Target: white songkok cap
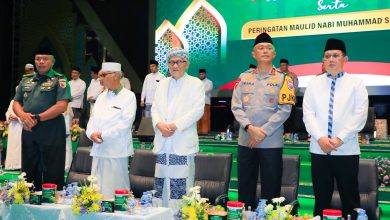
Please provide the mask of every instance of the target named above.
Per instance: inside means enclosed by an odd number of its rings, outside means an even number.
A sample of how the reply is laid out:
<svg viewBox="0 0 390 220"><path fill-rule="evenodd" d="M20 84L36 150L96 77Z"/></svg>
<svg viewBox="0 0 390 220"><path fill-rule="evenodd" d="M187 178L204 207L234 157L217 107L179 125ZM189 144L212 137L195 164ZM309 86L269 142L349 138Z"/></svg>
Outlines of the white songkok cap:
<svg viewBox="0 0 390 220"><path fill-rule="evenodd" d="M112 62L105 62L101 64L103 65L102 66L101 70L104 71L117 72L121 72L121 65L120 63Z"/></svg>
<svg viewBox="0 0 390 220"><path fill-rule="evenodd" d="M28 63L28 64L25 65L25 69L32 69L35 67L33 65Z"/></svg>

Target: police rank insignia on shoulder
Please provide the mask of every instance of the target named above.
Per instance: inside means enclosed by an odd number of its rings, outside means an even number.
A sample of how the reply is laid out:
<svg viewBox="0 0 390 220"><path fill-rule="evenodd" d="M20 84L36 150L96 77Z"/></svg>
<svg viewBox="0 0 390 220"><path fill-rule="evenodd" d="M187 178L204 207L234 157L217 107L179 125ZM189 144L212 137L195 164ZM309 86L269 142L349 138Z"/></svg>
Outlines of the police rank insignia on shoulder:
<svg viewBox="0 0 390 220"><path fill-rule="evenodd" d="M295 105L295 94L294 89L293 82L290 76L285 76L284 79L284 81L279 93L279 104L288 104Z"/></svg>
<svg viewBox="0 0 390 220"><path fill-rule="evenodd" d="M59 84L61 88L66 88L67 84L66 85L66 80L64 79L59 79Z"/></svg>

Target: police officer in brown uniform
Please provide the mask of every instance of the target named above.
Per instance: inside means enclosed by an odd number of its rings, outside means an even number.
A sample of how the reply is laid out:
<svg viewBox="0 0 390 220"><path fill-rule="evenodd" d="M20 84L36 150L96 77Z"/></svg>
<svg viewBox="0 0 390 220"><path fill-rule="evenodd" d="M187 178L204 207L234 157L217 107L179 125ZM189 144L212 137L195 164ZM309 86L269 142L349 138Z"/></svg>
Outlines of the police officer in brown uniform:
<svg viewBox="0 0 390 220"><path fill-rule="evenodd" d="M295 103L294 88L292 79L286 74L277 70L273 65L272 62L276 55L273 43L271 38L267 33L263 33L257 36L252 52L253 58L257 61L258 65L256 69L242 73L233 93L231 108L234 115L240 126L239 132L238 161L238 199L243 202L248 206L256 207L256 188L259 170L261 174L261 198L270 200L280 196L282 170L283 124L290 114L291 106Z"/></svg>
<svg viewBox="0 0 390 220"><path fill-rule="evenodd" d="M68 103L71 99L69 86L66 77L52 69L55 62L54 57L49 48L40 48L35 57L35 65L37 69L37 73L23 77L18 87L14 100L13 110L21 120L23 124L22 139L22 171L26 173L27 181L33 182L37 190L41 190L42 183L53 183L57 184L57 189L62 189L64 182L65 156L65 122L62 113L66 110Z"/></svg>

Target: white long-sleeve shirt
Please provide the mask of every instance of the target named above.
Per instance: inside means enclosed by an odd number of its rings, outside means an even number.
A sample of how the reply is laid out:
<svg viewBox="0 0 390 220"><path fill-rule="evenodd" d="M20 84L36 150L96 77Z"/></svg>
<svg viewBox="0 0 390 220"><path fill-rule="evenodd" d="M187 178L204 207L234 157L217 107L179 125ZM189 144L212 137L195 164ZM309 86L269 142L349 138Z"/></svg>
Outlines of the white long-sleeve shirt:
<svg viewBox="0 0 390 220"><path fill-rule="evenodd" d="M121 85L125 88L129 90L131 90L131 85L129 79L125 77L122 77L120 80Z"/></svg>
<svg viewBox="0 0 390 220"><path fill-rule="evenodd" d="M92 97L93 97L94 100L96 100L98 96L102 91L103 87L100 83L100 80L98 79L92 79L89 86L87 90L87 98Z"/></svg>
<svg viewBox="0 0 390 220"><path fill-rule="evenodd" d="M207 78L206 78L202 80L201 80L204 86L205 94L205 104L206 104L210 105L211 101L211 92L213 88L213 84L212 81Z"/></svg>
<svg viewBox="0 0 390 220"><path fill-rule="evenodd" d="M332 127L332 137L339 137L344 143L336 151L332 151L330 155L356 155L360 154L360 149L358 141L358 133L364 126L367 120L368 102L368 95L363 81L358 78L344 72L344 75L336 80L334 95L334 99ZM317 154L325 154L321 149L318 143L318 139L322 137L327 137L328 133L328 116L331 85L332 79L327 77L326 73L321 75L314 77L306 89L303 101L303 119L308 133L312 136L312 140L310 144L310 152Z"/></svg>
<svg viewBox="0 0 390 220"><path fill-rule="evenodd" d="M146 76L143 85L141 96L141 100L145 102L145 104L152 104L154 100L155 92L157 87L157 83L161 80L165 78L165 76L159 72L155 72L157 73L150 73L147 75Z"/></svg>
<svg viewBox="0 0 390 220"><path fill-rule="evenodd" d="M83 107L83 103L84 93L86 89L86 85L84 81L82 79L78 78L79 79L69 81L69 83L71 91L72 100L70 103L72 108L81 108Z"/></svg>
<svg viewBox="0 0 390 220"><path fill-rule="evenodd" d="M136 110L136 99L134 93L126 89L122 88L118 94L116 94L112 91L105 91L99 95L95 104L92 115L87 126L86 133L89 139L94 132L102 132L102 136L103 142L100 144L94 143L92 148L91 155L95 157L116 158L127 157L133 155L133 146L131 130L135 118Z"/></svg>

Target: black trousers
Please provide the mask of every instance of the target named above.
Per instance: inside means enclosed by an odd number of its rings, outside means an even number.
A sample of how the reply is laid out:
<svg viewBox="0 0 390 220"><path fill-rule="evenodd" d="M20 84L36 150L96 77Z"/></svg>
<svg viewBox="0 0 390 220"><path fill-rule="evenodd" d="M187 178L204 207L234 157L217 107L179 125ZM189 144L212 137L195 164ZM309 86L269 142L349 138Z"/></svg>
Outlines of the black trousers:
<svg viewBox="0 0 390 220"><path fill-rule="evenodd" d="M322 215L322 210L332 208L330 207L334 188L334 181L336 181L342 204L342 212L345 219L348 214L352 215L352 219L356 219L357 213L352 209L360 207L360 198L358 188L359 155L338 156L332 155L321 155L311 153L311 163L312 179L315 198L315 204L314 215Z"/></svg>
<svg viewBox="0 0 390 220"><path fill-rule="evenodd" d="M65 124L64 117L61 115L56 118L47 121L41 122L34 126L31 132L23 130L22 135L22 171L26 173L27 182L33 182L37 190L41 190L42 183L53 183L57 184L57 189L62 190L64 183L65 155L66 138L65 135Z"/></svg>
<svg viewBox="0 0 390 220"><path fill-rule="evenodd" d="M80 119L82 115L82 108L76 108L72 107L72 109L74 116L73 118L77 118Z"/></svg>
<svg viewBox="0 0 390 220"><path fill-rule="evenodd" d="M282 157L282 148L254 149L238 145L238 200L245 203L246 207L250 206L254 209L257 205L256 196L257 181L260 167L261 193L260 198L266 199L270 202L272 198L280 197L283 164Z"/></svg>

